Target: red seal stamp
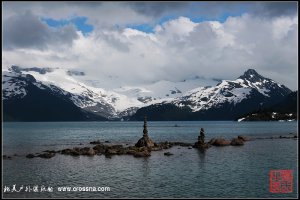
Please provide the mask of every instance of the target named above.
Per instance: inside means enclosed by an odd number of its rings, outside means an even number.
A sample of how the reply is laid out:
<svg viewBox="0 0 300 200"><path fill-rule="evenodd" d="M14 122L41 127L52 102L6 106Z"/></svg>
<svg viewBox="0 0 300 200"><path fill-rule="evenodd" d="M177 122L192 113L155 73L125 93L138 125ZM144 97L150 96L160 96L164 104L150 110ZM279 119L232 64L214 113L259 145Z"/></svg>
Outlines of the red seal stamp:
<svg viewBox="0 0 300 200"><path fill-rule="evenodd" d="M270 192L273 193L291 193L292 191L293 175L293 171L291 170L270 170Z"/></svg>

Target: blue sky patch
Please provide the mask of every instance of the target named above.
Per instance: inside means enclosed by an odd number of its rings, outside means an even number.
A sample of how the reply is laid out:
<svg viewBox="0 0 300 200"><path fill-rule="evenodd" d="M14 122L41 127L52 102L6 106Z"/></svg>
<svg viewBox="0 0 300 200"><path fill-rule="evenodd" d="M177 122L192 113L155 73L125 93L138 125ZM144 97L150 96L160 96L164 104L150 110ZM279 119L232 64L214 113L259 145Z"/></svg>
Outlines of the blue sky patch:
<svg viewBox="0 0 300 200"><path fill-rule="evenodd" d="M81 31L84 35L86 35L94 30L93 26L86 23L86 22L88 18L86 17L76 17L69 20L61 19L63 20L57 20L50 18L42 18L42 21L46 22L48 26L55 27L55 28L64 26L70 24L74 24L77 29Z"/></svg>

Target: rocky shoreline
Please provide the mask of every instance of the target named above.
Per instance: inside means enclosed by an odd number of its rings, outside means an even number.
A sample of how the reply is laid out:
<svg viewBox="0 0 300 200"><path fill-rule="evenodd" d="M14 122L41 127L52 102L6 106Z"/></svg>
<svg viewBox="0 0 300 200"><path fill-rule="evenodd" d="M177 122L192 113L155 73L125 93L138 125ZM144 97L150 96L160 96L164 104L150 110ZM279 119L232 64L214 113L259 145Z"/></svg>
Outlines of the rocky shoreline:
<svg viewBox="0 0 300 200"><path fill-rule="evenodd" d="M250 141L266 139L298 139L297 135L293 134L281 136L261 137L249 137L241 135L231 140L227 140L223 138L214 138L205 143L204 142L204 146L197 146L197 141L195 144L191 143L179 142L173 142L165 141L167 142L154 143L152 147L122 146L124 145L109 145L110 142L106 141L102 142L99 140L90 142L90 144L96 145L92 147L77 147L64 149L56 151L54 150L46 150L40 153L32 154L28 154L24 157L30 159L38 157L40 158L49 159L53 157L57 154L73 156L99 156L103 155L107 158L117 155L131 155L135 157L147 157L151 156L151 151L162 151L171 148L175 146L188 147L188 149L193 149L205 150L213 146L219 147L230 146L242 146L245 142ZM21 155L15 154L11 156L5 155L2 156L3 159L10 160L14 157L21 157ZM169 156L174 155L169 152L165 152L164 155Z"/></svg>
<svg viewBox="0 0 300 200"><path fill-rule="evenodd" d="M90 147L77 147L64 149L56 151L54 150L46 150L41 153L29 154L26 155L26 158L31 159L37 157L47 159L51 158L58 154L73 156L93 156L97 155L99 156L103 155L108 158L110 158L115 155L131 155L135 157L147 157L151 156L151 151L160 151L174 147L172 146L177 146L188 147L188 149L195 148L204 151L213 146L241 146L246 142L251 140L260 139L297 139L297 134L290 134L286 136L259 138L252 138L245 136L240 135L237 137L230 140L227 140L223 138L213 138L209 141L205 143L205 135L203 127L200 130L200 134L197 141L193 145L192 143L176 142L170 142L168 141L156 143L152 141L148 134L147 125L147 119L145 116L144 122L143 137L139 139L137 143L133 146L114 145L106 144L104 143L110 143L110 141L106 141L102 142L98 140L89 143L96 146ZM3 155L1 158L11 160L12 156ZM169 152L165 152L164 155L169 156L174 155ZM15 154L14 154L14 156L20 156Z"/></svg>

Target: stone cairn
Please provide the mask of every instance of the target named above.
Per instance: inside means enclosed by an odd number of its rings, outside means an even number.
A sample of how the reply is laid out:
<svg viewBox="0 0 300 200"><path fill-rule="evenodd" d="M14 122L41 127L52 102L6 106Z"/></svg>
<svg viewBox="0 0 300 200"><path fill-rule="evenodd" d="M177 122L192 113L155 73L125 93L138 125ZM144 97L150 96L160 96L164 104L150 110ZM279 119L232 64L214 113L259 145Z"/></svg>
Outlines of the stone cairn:
<svg viewBox="0 0 300 200"><path fill-rule="evenodd" d="M144 123L143 136L140 140L139 138L138 142L134 145L137 147L154 147L154 145L153 141L149 138L148 134L147 125L147 118L145 115L144 119Z"/></svg>
<svg viewBox="0 0 300 200"><path fill-rule="evenodd" d="M200 136L198 136L198 141L196 142L195 143L193 147L196 148L202 149L206 149L210 147L210 144L206 143L205 142L205 137L204 130L202 127L200 130Z"/></svg>

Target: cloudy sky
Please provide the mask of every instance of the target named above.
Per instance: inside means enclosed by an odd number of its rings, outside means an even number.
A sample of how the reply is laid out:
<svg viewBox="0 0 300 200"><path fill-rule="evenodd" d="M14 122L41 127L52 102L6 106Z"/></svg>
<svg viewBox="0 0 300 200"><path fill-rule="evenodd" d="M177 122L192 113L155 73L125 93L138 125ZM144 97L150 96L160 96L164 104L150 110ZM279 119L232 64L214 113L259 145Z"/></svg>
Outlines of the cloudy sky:
<svg viewBox="0 0 300 200"><path fill-rule="evenodd" d="M298 8L297 2L167 2L39 2L3 2L2 10L3 36L2 68L6 68L12 64L27 67L58 67L82 70L89 76L96 79L109 76L113 76L123 83L129 85L145 83L152 83L159 80L178 81L197 76L206 80L215 79L235 79L249 68L255 69L261 74L284 84L293 90L297 90L298 54Z"/></svg>

